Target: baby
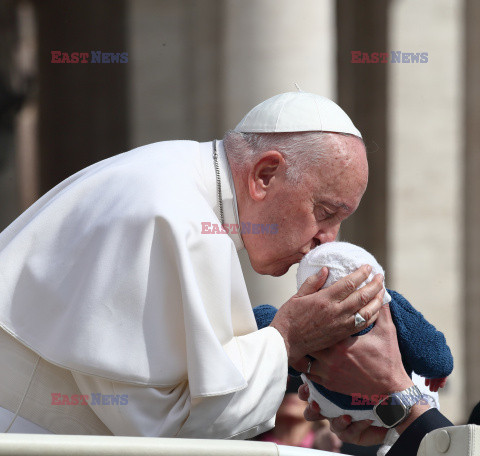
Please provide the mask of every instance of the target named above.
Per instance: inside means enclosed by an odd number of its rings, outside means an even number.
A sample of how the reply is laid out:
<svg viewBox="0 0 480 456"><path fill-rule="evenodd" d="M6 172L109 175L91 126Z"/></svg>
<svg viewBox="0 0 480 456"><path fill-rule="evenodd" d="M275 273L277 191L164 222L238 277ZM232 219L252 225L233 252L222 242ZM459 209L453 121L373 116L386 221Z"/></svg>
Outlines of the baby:
<svg viewBox="0 0 480 456"><path fill-rule="evenodd" d="M390 303L392 319L396 327L399 346L405 370L411 376L415 373L427 379L425 383L433 393L445 385L447 376L453 371L453 358L443 334L435 329L403 296L393 290L385 290L383 304ZM324 289L356 270L364 264L372 265L371 274L359 288L371 281L377 273L385 275L382 268L371 254L356 245L343 242L331 242L319 246L307 254L300 263L297 274L297 283L298 289L307 278L316 273L324 266L328 267L329 273ZM359 395L346 395L331 391L321 385L311 381L302 374L302 378L309 386L310 398L319 404L322 415L331 418L343 415L350 415L353 421L368 419L373 420L372 426L382 426L373 413L374 401L370 401ZM263 305L253 309L259 329L269 325L277 310L273 306ZM372 325L351 336L362 336L372 329ZM424 397L433 405L437 405L434 395ZM289 373L297 376L301 374L290 368Z"/></svg>

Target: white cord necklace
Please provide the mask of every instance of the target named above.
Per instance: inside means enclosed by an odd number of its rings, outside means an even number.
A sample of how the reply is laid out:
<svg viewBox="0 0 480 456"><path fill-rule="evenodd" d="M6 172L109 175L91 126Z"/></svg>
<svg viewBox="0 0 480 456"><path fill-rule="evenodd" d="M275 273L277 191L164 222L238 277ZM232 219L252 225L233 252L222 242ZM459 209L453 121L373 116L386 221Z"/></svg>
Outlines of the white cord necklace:
<svg viewBox="0 0 480 456"><path fill-rule="evenodd" d="M213 155L214 165L216 176L217 201L219 208L221 225L224 226L224 217L223 202L221 188L220 169L219 171L218 157L216 145L216 139L213 142Z"/></svg>

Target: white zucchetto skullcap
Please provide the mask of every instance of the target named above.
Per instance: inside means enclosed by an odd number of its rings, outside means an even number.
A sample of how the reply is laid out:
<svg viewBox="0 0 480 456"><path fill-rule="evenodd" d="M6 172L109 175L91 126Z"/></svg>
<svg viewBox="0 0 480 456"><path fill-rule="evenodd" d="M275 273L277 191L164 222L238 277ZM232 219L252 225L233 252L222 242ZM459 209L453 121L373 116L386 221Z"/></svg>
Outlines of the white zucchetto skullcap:
<svg viewBox="0 0 480 456"><path fill-rule="evenodd" d="M333 132L349 134L362 138L361 134L346 113L335 103L329 99L316 94L299 91L280 94L270 98L253 108L233 130L246 133L264 133L297 132L316 131Z"/></svg>
<svg viewBox="0 0 480 456"><path fill-rule="evenodd" d="M368 264L373 267L369 277L357 288L360 288L371 281L376 274L380 273L385 277L384 271L382 267L372 255L364 249L356 245L340 241L322 244L312 250L304 256L299 265L297 272L297 287L299 289L306 279L312 275L317 273L322 267L326 266L329 270L329 274L326 282L322 288L327 288L344 277L354 272L363 265ZM392 299L386 289L383 300L383 304L389 303Z"/></svg>

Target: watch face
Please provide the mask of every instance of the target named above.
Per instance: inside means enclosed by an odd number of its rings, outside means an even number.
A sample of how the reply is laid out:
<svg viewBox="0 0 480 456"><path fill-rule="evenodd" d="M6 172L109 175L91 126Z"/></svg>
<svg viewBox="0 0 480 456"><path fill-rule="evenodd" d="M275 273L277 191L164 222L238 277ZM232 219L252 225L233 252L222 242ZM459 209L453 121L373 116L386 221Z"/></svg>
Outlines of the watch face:
<svg viewBox="0 0 480 456"><path fill-rule="evenodd" d="M404 405L395 397L390 396L386 398L375 407L374 411L377 416L383 423L387 427L392 427L401 422L406 415L406 409Z"/></svg>

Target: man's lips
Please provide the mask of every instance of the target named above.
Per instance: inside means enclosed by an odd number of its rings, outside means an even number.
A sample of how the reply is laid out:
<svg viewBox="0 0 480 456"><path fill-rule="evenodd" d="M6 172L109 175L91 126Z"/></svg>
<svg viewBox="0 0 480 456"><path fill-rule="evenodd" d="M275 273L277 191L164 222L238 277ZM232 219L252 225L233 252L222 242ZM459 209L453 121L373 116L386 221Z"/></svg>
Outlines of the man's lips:
<svg viewBox="0 0 480 456"><path fill-rule="evenodd" d="M308 253L319 245L320 245L320 242L318 240L316 243L316 241L312 239L309 245L303 247L301 251L299 252L302 256L302 258Z"/></svg>
<svg viewBox="0 0 480 456"><path fill-rule="evenodd" d="M293 264L298 264L303 258L311 249L307 246L305 254L303 251L302 251L278 261L278 263L282 264L283 267L279 268L279 269L275 275L276 276L282 275L286 273L290 268ZM314 242L312 242L313 246L313 248L316 246Z"/></svg>

